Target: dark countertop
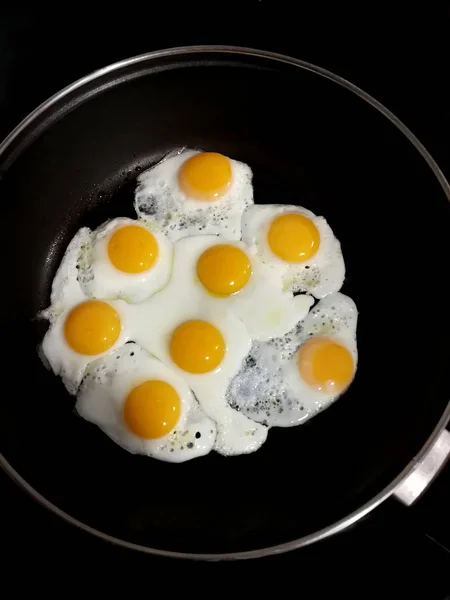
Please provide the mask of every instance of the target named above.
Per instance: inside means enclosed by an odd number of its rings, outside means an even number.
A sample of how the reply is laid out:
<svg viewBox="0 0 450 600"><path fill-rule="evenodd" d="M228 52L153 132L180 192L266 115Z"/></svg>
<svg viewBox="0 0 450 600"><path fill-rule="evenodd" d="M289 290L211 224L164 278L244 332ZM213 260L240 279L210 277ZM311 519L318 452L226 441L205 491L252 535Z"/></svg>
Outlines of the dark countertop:
<svg viewBox="0 0 450 600"><path fill-rule="evenodd" d="M340 7L336 14L302 11L291 19L287 2L254 1L246 3L228 3L216 12L202 8L204 3L193 3L179 12L177 20L186 25L175 35L173 11L154 8L147 19L136 7L124 8L121 14L95 15L78 9L61 16L19 6L3 11L0 22L0 138L35 106L57 90L90 71L114 61L154 49L177 45L204 43L222 43L258 47L290 54L323 66L349 79L376 97L405 122L426 146L449 179L450 175L450 93L446 88L450 63L448 49L449 13L397 14L373 10L346 15ZM314 598L331 579L335 592L342 587L351 592L356 568L370 583L370 588L380 584L383 597L393 597L395 585L402 589L401 598L450 598L446 576L450 569L450 529L449 525L450 487L450 464L436 484L415 507L407 510L391 499L347 532L308 548L282 556L241 564L213 566L200 563L183 563L142 555L109 545L67 525L37 505L1 473L2 512L1 521L2 541L8 555L5 572L19 565L30 569L34 566L39 573L33 581L35 589L47 588L51 571L84 578L91 571L110 580L114 570L141 575L150 567L166 568L169 562L173 573L189 568L190 575L216 571L264 573L263 582L272 574L282 573L290 581L293 566L311 575L336 571L334 577L317 577ZM187 13L197 18L204 9L206 13L207 32L189 23ZM105 559L101 568L98 559L100 553ZM428 592L422 591L421 584L428 586ZM358 597L369 597L361 591Z"/></svg>

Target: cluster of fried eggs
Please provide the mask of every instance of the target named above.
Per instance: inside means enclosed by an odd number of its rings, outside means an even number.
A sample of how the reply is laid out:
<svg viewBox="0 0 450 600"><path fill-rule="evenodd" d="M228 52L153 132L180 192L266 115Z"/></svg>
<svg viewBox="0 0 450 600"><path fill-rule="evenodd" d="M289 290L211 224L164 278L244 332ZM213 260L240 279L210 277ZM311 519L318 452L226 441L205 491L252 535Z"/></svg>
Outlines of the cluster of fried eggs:
<svg viewBox="0 0 450 600"><path fill-rule="evenodd" d="M177 463L215 451L228 456L253 452L265 442L269 427L297 425L326 407L351 384L357 365L356 332L357 310L352 300L339 292L346 274L340 246L326 220L299 206L253 204L252 172L248 166L217 153L184 150L173 153L139 176L135 197L136 219L121 218L110 220L94 231L82 227L69 244L53 281L50 306L41 315L51 323L42 343L42 356L76 400L77 413L97 426L126 450Z"/></svg>

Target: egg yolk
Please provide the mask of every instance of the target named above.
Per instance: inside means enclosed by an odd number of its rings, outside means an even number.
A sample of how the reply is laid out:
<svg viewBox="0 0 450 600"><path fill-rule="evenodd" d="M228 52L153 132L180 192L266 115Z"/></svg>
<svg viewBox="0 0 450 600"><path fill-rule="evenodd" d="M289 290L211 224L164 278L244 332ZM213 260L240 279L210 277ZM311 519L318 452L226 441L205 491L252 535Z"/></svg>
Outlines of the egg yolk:
<svg viewBox="0 0 450 600"><path fill-rule="evenodd" d="M303 344L298 353L297 362L299 374L305 382L316 389L325 391L328 393L338 393L342 391L351 383L354 371L354 364L352 356L349 350L344 346L328 338L322 337L314 337Z"/></svg>
<svg viewBox="0 0 450 600"><path fill-rule="evenodd" d="M313 257L316 253L319 247L320 241L320 235L318 230L314 223L308 218L298 213L287 213L276 217L272 222L269 228L267 237L269 246L273 253L279 258L288 262L298 263L306 261Z"/></svg>
<svg viewBox="0 0 450 600"><path fill-rule="evenodd" d="M108 244L108 253L111 263L120 271L131 274L144 272L152 267L155 263L159 255L158 244L152 233L142 227L135 225L130 225L119 228L111 237Z"/></svg>
<svg viewBox="0 0 450 600"><path fill-rule="evenodd" d="M224 195L230 185L232 177L232 172L230 160L221 154L212 152L204 152L195 155L185 161L178 172L179 184L184 193L188 196L198 200L207 201L215 200Z"/></svg>
<svg viewBox="0 0 450 600"><path fill-rule="evenodd" d="M208 372L217 368L224 358L226 348L224 340L222 335L217 328L207 322L200 320L191 320L183 323L175 329L172 335L170 343L170 354L175 364L181 369L189 373L200 374Z"/></svg>
<svg viewBox="0 0 450 600"><path fill-rule="evenodd" d="M123 414L126 425L133 434L145 439L157 439L169 433L175 426L179 419L181 407L180 399L174 388L166 382L161 380L148 380L133 389L128 395L124 404Z"/></svg>
<svg viewBox="0 0 450 600"><path fill-rule="evenodd" d="M89 300L74 307L69 313L65 321L64 332L67 343L75 352L85 355L96 355L104 352L111 348L118 338L121 330L121 324L119 316L113 307L107 303L95 300Z"/></svg>
<svg viewBox="0 0 450 600"><path fill-rule="evenodd" d="M200 280L204 287L211 293L218 296L228 296L241 290L248 282L252 272L252 265L246 253L236 246L224 244L220 244L208 248L200 257L197 263L197 273Z"/></svg>

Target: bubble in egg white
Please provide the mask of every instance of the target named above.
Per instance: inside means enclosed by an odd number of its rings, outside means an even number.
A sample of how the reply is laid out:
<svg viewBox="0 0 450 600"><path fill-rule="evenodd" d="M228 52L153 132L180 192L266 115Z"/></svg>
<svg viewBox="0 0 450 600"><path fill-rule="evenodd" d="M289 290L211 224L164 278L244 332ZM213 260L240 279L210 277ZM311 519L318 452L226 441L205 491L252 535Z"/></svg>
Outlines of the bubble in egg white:
<svg viewBox="0 0 450 600"><path fill-rule="evenodd" d="M226 193L215 201L198 201L187 196L181 189L178 183L178 172L182 164L191 157L199 153L199 151L181 149L170 154L157 164L139 175L134 206L139 219L154 221L172 242L189 235L202 234L219 234L231 240L239 240L241 236L241 219L243 211L253 203L252 170L245 164L229 158L232 170L232 182Z"/></svg>

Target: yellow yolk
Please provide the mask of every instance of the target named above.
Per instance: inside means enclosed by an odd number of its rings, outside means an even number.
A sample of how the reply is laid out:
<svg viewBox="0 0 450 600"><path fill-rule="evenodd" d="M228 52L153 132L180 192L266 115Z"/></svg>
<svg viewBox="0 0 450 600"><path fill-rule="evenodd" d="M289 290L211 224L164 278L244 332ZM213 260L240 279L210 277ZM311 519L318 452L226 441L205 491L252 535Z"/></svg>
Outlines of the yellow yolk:
<svg viewBox="0 0 450 600"><path fill-rule="evenodd" d="M119 228L111 237L108 244L108 255L111 262L118 270L130 274L143 272L151 268L157 260L159 252L158 248L158 244L154 236L146 229L137 225L130 225Z"/></svg>
<svg viewBox="0 0 450 600"><path fill-rule="evenodd" d="M211 247L204 252L200 257L197 263L197 273L200 280L203 285L210 293L220 296L228 296L241 290L248 282L252 272L251 262L245 252L233 245L220 244Z"/></svg>
<svg viewBox="0 0 450 600"><path fill-rule="evenodd" d="M296 213L289 213L278 216L271 223L267 236L269 247L276 256L285 261L297 263L306 261L313 257L319 248L320 240L320 235L318 230L314 223L308 218L303 215Z"/></svg>
<svg viewBox="0 0 450 600"><path fill-rule="evenodd" d="M69 313L65 321L64 332L66 340L69 345L75 352L85 355L96 355L104 352L111 348L118 338L121 330L121 325L119 316L113 307L105 302L94 300L89 300L74 307Z"/></svg>
<svg viewBox="0 0 450 600"><path fill-rule="evenodd" d="M216 369L224 358L226 348L224 340L222 335L217 328L207 322L200 320L191 320L185 322L176 328L172 335L170 343L170 354L175 364L181 369L190 373L197 374L205 373Z"/></svg>
<svg viewBox="0 0 450 600"><path fill-rule="evenodd" d="M178 172L179 184L184 193L188 196L198 200L209 201L217 199L224 195L230 185L232 177L232 173L231 164L228 158L218 153L210 152L204 152L195 155L185 161Z"/></svg>
<svg viewBox="0 0 450 600"><path fill-rule="evenodd" d="M351 383L354 371L354 364L352 356L349 350L344 346L328 338L322 337L313 337L305 343L300 349L297 356L299 374L305 382L311 386L329 393L338 393L344 390Z"/></svg>
<svg viewBox="0 0 450 600"><path fill-rule="evenodd" d="M145 439L157 439L169 433L175 426L179 419L181 407L180 399L174 388L166 382L161 380L148 380L132 390L126 399L123 410L123 414L126 425L133 434Z"/></svg>

